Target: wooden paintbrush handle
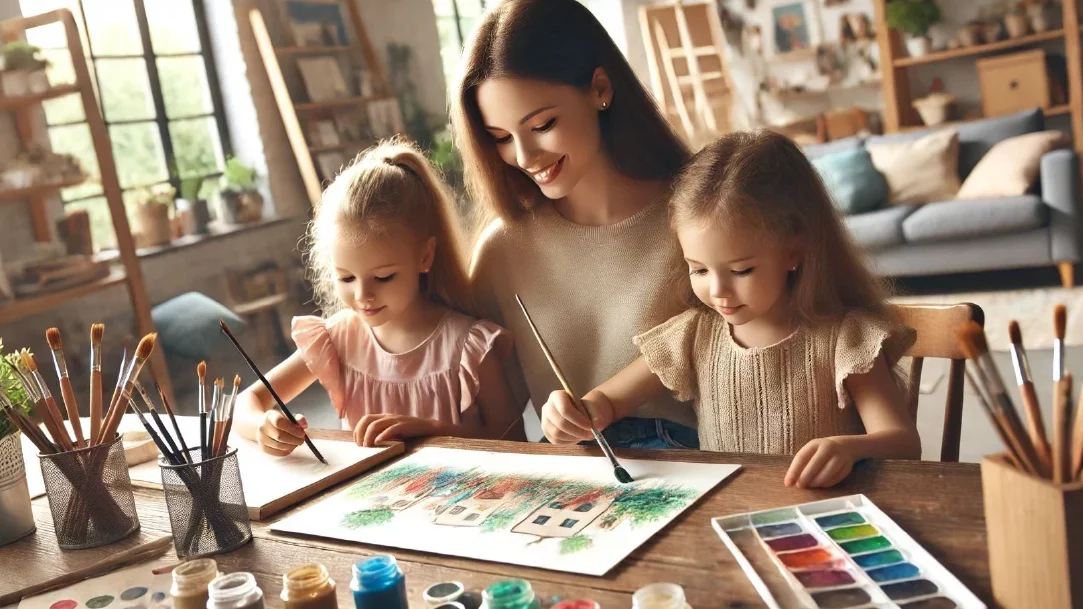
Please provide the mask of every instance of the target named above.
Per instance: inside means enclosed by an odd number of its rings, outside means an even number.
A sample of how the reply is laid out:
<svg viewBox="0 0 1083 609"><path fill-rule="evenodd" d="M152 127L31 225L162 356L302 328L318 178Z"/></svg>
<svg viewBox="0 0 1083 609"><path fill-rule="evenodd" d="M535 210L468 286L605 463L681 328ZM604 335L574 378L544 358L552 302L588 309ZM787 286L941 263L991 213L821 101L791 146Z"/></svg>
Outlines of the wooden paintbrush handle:
<svg viewBox="0 0 1083 609"><path fill-rule="evenodd" d="M114 419L117 419L117 424L119 427L119 420L123 413L124 409L120 406L123 389L119 384L115 389L108 408L106 411L99 437L96 442L98 444L111 440L115 429L110 434L107 429L112 426Z"/></svg>
<svg viewBox="0 0 1083 609"><path fill-rule="evenodd" d="M1071 466L1070 457L1070 400L1072 388L1072 376L1067 374L1056 383L1054 391L1053 430L1053 482L1063 484L1069 481L1070 477L1069 471Z"/></svg>
<svg viewBox="0 0 1083 609"><path fill-rule="evenodd" d="M1016 411L1006 394L1001 394L996 397L997 403L996 411L1012 444L1016 449L1018 458L1028 472L1034 475L1040 475L1040 463L1035 448L1026 432Z"/></svg>
<svg viewBox="0 0 1083 609"><path fill-rule="evenodd" d="M80 415L74 392L69 378L65 376L60 378L60 384L62 397L70 424L75 436L75 442L78 447L82 448L86 446L85 440L80 419Z"/></svg>
<svg viewBox="0 0 1083 609"><path fill-rule="evenodd" d="M65 426L64 420L54 399L50 396L46 396L45 401L47 416L52 418L60 436L54 439L58 442L65 451L73 450L74 446Z"/></svg>
<svg viewBox="0 0 1083 609"><path fill-rule="evenodd" d="M1036 392L1032 382L1026 381L1019 387L1027 418L1027 426L1030 438L1033 444L1042 470L1041 475L1046 477L1052 474L1052 462L1051 449L1045 433L1044 424Z"/></svg>
<svg viewBox="0 0 1083 609"><path fill-rule="evenodd" d="M1074 417L1074 427L1071 436L1072 453L1071 474L1073 479L1079 480L1083 479L1083 391L1080 392L1079 402L1076 407Z"/></svg>
<svg viewBox="0 0 1083 609"><path fill-rule="evenodd" d="M90 422L90 433L89 438L91 443L95 443L100 433L102 421L102 378L100 370L91 371L90 384L89 414Z"/></svg>

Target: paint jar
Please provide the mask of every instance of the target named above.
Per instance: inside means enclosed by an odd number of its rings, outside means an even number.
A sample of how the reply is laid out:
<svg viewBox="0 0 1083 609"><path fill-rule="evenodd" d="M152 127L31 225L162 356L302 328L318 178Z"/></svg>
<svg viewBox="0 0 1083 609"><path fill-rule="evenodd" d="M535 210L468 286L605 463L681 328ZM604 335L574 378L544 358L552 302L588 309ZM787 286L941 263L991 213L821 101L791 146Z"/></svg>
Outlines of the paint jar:
<svg viewBox="0 0 1083 609"><path fill-rule="evenodd" d="M692 609L686 602L684 590L681 586L669 583L654 583L637 590L633 596L632 609Z"/></svg>
<svg viewBox="0 0 1083 609"><path fill-rule="evenodd" d="M590 600L582 599L574 600L563 601L552 606L551 609L601 609L598 603Z"/></svg>
<svg viewBox="0 0 1083 609"><path fill-rule="evenodd" d="M484 589L482 609L540 609L540 601L537 599L530 583L520 579L513 579L497 582Z"/></svg>
<svg viewBox="0 0 1083 609"><path fill-rule="evenodd" d="M309 564L290 571L283 575L283 588L281 597L286 609L337 609L336 588L334 580L330 578L327 570L322 564Z"/></svg>
<svg viewBox="0 0 1083 609"><path fill-rule="evenodd" d="M247 572L238 572L221 576L213 580L208 587L209 599L205 609L264 609L264 597L263 592L257 584L253 575Z"/></svg>
<svg viewBox="0 0 1083 609"><path fill-rule="evenodd" d="M432 606L432 609L465 609L464 605L458 602L449 602L436 605Z"/></svg>
<svg viewBox="0 0 1083 609"><path fill-rule="evenodd" d="M430 608L434 608L449 603L458 601L465 591L464 585L460 582L440 582L432 585L423 592L423 598Z"/></svg>
<svg viewBox="0 0 1083 609"><path fill-rule="evenodd" d="M350 586L353 593L356 609L407 609L408 605L406 594L405 577L393 555L376 555L353 565L353 576Z"/></svg>
<svg viewBox="0 0 1083 609"><path fill-rule="evenodd" d="M172 572L172 584L169 595L173 598L174 609L205 609L208 599L208 585L219 575L216 562L212 559L198 559L180 564Z"/></svg>

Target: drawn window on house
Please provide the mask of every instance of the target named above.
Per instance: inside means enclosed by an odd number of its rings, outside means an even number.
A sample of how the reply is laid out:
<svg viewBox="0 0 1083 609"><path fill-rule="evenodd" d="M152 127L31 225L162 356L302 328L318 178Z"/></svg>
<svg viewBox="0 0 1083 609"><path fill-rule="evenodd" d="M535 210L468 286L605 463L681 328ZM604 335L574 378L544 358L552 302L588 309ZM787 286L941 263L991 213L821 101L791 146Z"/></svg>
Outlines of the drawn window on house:
<svg viewBox="0 0 1083 609"><path fill-rule="evenodd" d="M540 515L533 522L533 524L542 525L546 524L550 520L549 516Z"/></svg>
<svg viewBox="0 0 1083 609"><path fill-rule="evenodd" d="M470 513L464 520L468 522L473 521L478 519L479 515L478 513Z"/></svg>
<svg viewBox="0 0 1083 609"><path fill-rule="evenodd" d="M396 502L390 507L395 508L399 508L407 506L410 502L406 500L400 500Z"/></svg>
<svg viewBox="0 0 1083 609"><path fill-rule="evenodd" d="M595 504L588 502L582 504L575 508L575 512L583 513L588 512L592 510Z"/></svg>
<svg viewBox="0 0 1083 609"><path fill-rule="evenodd" d="M558 502L554 502L549 505L550 508L560 510L560 509L564 509L564 505L562 503Z"/></svg>
<svg viewBox="0 0 1083 609"><path fill-rule="evenodd" d="M575 526L580 520L574 519L566 519L559 525L563 528L571 528Z"/></svg>
<svg viewBox="0 0 1083 609"><path fill-rule="evenodd" d="M461 513L467 509L463 506L455 506L450 510L450 514L452 515L456 515Z"/></svg>

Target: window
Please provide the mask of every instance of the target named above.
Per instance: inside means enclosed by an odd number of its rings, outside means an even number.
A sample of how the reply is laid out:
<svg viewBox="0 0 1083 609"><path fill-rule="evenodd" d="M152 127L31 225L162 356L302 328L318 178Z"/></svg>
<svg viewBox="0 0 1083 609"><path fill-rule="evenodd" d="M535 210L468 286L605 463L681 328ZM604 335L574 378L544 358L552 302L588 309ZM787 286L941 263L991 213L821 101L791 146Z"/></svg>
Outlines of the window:
<svg viewBox="0 0 1083 609"><path fill-rule="evenodd" d="M83 48L90 61L90 72L111 140L117 172L129 218L141 190L168 182L178 188L180 178L217 177L231 151L203 8L203 0L19 0L24 16L62 8L71 10L79 23ZM76 156L93 177L98 173L97 161L81 103L76 95L46 101L44 106L51 148ZM116 242L109 211L99 183L89 183L63 190L61 195L67 210L85 210L89 213L94 241L97 249L114 249ZM42 48L51 63L49 78L54 83L73 82L74 73L62 28L51 26L29 30L28 41ZM213 179L204 182L203 196L215 188Z"/></svg>
<svg viewBox="0 0 1083 609"><path fill-rule="evenodd" d="M588 502L580 505L576 507L574 511L580 513L590 512L593 508L595 504Z"/></svg>
<svg viewBox="0 0 1083 609"><path fill-rule="evenodd" d="M576 519L566 519L559 525L563 528L571 528L575 526L579 521Z"/></svg>
<svg viewBox="0 0 1083 609"><path fill-rule="evenodd" d="M550 516L540 515L534 519L533 524L540 525L544 525L550 520Z"/></svg>
<svg viewBox="0 0 1083 609"><path fill-rule="evenodd" d="M432 0L436 18L445 78L448 88L452 87L455 81L460 57L465 44L487 5L495 0Z"/></svg>
<svg viewBox="0 0 1083 609"><path fill-rule="evenodd" d="M450 510L450 514L452 515L456 515L461 513L467 509L463 506L455 506Z"/></svg>
<svg viewBox="0 0 1083 609"><path fill-rule="evenodd" d="M470 513L464 520L464 521L469 522L477 520L479 518L479 514L477 513Z"/></svg>

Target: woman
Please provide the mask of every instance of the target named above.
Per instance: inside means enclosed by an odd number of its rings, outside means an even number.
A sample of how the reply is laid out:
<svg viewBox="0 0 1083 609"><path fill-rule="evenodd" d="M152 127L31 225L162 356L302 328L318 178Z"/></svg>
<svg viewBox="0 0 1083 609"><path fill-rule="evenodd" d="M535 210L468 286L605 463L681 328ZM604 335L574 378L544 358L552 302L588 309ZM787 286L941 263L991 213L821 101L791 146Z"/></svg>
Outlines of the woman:
<svg viewBox="0 0 1083 609"><path fill-rule="evenodd" d="M484 16L464 56L464 70L453 106L453 127L465 166L468 186L483 212L471 270L481 314L514 331L520 369L508 372L520 404L529 397L537 409L560 387L514 299L519 294L575 392L582 394L619 371L638 356L631 339L680 310L680 295L667 294L667 280L684 265L668 226L665 202L668 181L689 155L602 26L584 6L574 0L505 0ZM690 406L665 399L652 402L603 432L612 445L637 448L696 447L695 417Z"/></svg>

